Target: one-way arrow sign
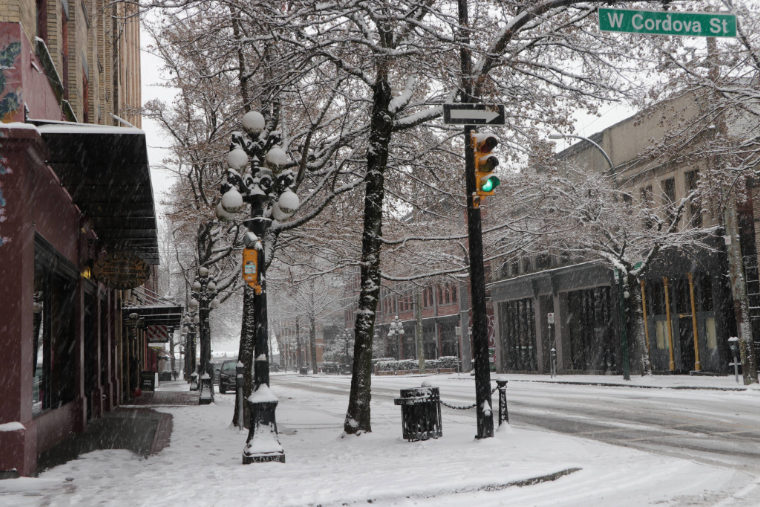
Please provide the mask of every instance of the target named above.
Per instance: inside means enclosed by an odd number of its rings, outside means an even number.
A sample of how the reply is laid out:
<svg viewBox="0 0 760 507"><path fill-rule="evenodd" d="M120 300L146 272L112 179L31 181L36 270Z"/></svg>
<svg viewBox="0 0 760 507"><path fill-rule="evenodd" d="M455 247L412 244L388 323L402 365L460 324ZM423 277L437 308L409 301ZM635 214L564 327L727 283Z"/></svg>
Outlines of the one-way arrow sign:
<svg viewBox="0 0 760 507"><path fill-rule="evenodd" d="M505 120L504 105L482 104L444 104L444 124L469 125L505 125Z"/></svg>

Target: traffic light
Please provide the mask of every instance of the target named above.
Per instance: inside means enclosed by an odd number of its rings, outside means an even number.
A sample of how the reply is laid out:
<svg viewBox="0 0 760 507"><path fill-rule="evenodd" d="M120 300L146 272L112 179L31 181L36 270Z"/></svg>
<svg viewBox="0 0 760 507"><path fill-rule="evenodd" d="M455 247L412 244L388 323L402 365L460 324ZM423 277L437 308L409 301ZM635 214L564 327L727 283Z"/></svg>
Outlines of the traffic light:
<svg viewBox="0 0 760 507"><path fill-rule="evenodd" d="M494 190L500 183L500 179L493 174L494 169L500 164L495 155L491 154L492 150L498 145L498 138L490 133L473 133L471 136L471 141L474 152L476 185L476 193L481 198L494 195Z"/></svg>

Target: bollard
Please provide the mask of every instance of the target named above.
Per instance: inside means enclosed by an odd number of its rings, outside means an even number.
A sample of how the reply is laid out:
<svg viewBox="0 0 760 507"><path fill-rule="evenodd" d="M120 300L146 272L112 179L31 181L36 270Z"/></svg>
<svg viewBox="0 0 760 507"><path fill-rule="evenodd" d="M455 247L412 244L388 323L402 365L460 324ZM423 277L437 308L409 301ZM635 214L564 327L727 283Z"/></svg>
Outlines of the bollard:
<svg viewBox="0 0 760 507"><path fill-rule="evenodd" d="M496 381L498 387L499 393L499 427L504 422L509 423L507 404L506 390L507 386L508 380L501 378L497 378Z"/></svg>
<svg viewBox="0 0 760 507"><path fill-rule="evenodd" d="M196 391L199 389L198 380L198 374L197 372L193 372L190 376L190 391Z"/></svg>
<svg viewBox="0 0 760 507"><path fill-rule="evenodd" d="M733 363L729 363L729 366L734 366L735 374L735 379L738 384L739 382L738 371L738 367L741 363L740 364L738 360L739 348L738 344L739 340L738 337L731 337L728 341L731 352L733 356Z"/></svg>
<svg viewBox="0 0 760 507"><path fill-rule="evenodd" d="M241 431L244 427L244 405L243 394L244 376L243 374L244 370L244 366L242 362L238 362L236 365L236 385L239 403L238 412L238 427Z"/></svg>

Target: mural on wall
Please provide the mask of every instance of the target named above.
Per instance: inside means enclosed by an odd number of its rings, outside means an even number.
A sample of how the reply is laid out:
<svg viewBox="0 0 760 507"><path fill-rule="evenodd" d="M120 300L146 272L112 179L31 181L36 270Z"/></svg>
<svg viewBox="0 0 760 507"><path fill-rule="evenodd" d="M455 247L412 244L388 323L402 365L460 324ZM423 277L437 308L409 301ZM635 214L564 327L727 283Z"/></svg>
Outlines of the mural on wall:
<svg viewBox="0 0 760 507"><path fill-rule="evenodd" d="M8 167L7 158L0 156L0 248L10 241L10 238L2 236L3 227L2 229L3 222L5 222L7 218L6 213L6 201L3 195L2 181L2 177L11 172L11 169ZM0 142L0 153L2 149L2 143ZM0 135L0 141L2 140L2 135Z"/></svg>
<svg viewBox="0 0 760 507"><path fill-rule="evenodd" d="M21 42L17 35L3 30L0 34L0 121L4 123L15 121L24 121L18 119L18 115L23 112L21 64Z"/></svg>
<svg viewBox="0 0 760 507"><path fill-rule="evenodd" d="M17 25L5 24L4 28L0 32L0 122L6 123L16 121L23 121L23 116L21 62L21 43ZM0 248L10 242L10 237L3 236L3 224L7 219L7 203L3 191L3 177L11 172L8 161L5 157L0 156ZM0 154L2 151L2 135L0 135Z"/></svg>

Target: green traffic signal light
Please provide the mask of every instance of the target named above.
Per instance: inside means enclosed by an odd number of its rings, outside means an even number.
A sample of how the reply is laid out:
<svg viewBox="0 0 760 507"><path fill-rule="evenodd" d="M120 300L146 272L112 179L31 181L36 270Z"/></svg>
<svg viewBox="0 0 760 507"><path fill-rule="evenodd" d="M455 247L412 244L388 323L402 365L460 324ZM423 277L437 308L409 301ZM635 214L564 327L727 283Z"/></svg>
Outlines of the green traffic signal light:
<svg viewBox="0 0 760 507"><path fill-rule="evenodd" d="M495 176L489 176L486 180L482 186L481 190L485 192L489 192L493 191L496 187L500 185L500 180Z"/></svg>

